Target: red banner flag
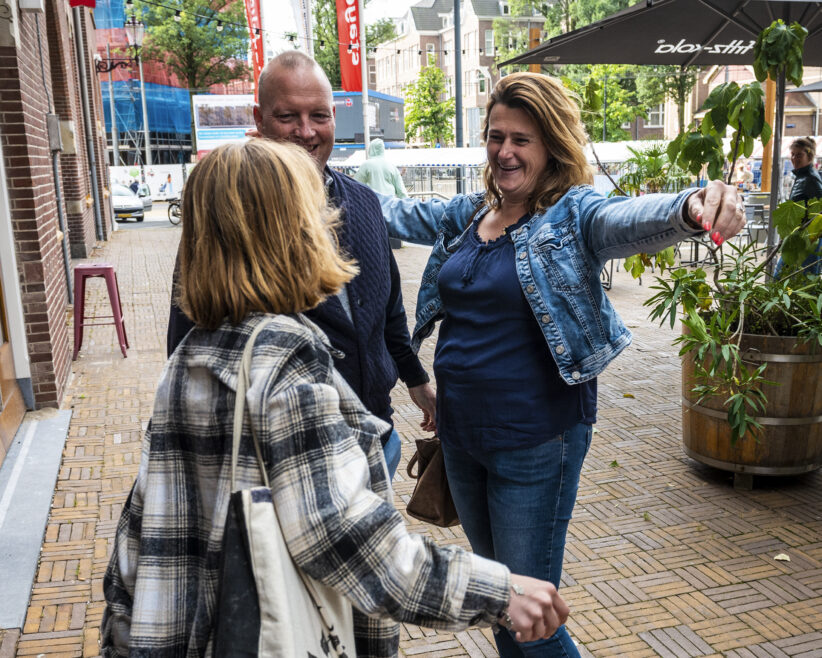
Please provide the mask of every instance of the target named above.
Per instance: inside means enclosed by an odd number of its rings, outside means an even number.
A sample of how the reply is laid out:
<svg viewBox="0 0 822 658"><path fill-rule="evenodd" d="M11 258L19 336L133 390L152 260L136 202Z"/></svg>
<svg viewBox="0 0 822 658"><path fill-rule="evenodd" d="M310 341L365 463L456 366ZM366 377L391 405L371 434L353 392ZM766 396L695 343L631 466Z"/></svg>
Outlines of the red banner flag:
<svg viewBox="0 0 822 658"><path fill-rule="evenodd" d="M341 76L341 83L343 91L362 91L362 85L360 43L360 34L361 24L357 0L336 0L339 43L339 49Z"/></svg>
<svg viewBox="0 0 822 658"><path fill-rule="evenodd" d="M252 61L253 79L255 83L255 99L257 96L256 83L258 80L264 64L264 48L261 23L260 0L244 0L244 4L247 21L249 28L251 55Z"/></svg>
<svg viewBox="0 0 822 658"><path fill-rule="evenodd" d="M96 8L96 0L69 0L69 6L73 8L76 7L85 6L93 9Z"/></svg>

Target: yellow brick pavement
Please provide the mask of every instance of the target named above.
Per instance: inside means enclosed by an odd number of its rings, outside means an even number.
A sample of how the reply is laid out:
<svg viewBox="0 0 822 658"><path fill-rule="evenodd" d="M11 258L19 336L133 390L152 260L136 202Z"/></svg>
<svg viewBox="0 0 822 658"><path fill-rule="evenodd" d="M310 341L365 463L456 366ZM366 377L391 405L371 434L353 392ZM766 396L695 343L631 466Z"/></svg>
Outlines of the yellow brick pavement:
<svg viewBox="0 0 822 658"><path fill-rule="evenodd" d="M822 473L760 481L752 492L734 491L730 475L703 467L684 457L680 446L679 363L670 345L671 331L648 324L641 303L649 291L618 272L610 296L635 334L634 344L600 379L600 414L593 445L584 467L575 517L571 524L562 585L573 612L568 625L584 656L640 656L821 657L822 649ZM24 629L0 630L0 656L97 656L99 623L103 611L102 580L120 508L137 472L141 435L150 416L154 389L165 359L165 337L171 272L180 229L143 229L117 232L93 258L113 263L118 271L130 348L127 359L121 358L112 327L89 327L81 355L74 364L64 407L74 410ZM402 632L401 653L407 656L496 656L491 632L474 629L452 635L405 625ZM413 487L403 470L419 432L419 414L400 385L394 395L397 426L404 440L403 461L395 481L396 502L402 511ZM412 318L416 292L427 251L408 246L396 253L402 274L406 306ZM459 528L439 529L408 519L409 528L445 543L468 545ZM91 284L86 305L102 314L107 302L102 286ZM428 340L420 353L430 371L434 342ZM788 553L791 562L774 561L776 553Z"/></svg>

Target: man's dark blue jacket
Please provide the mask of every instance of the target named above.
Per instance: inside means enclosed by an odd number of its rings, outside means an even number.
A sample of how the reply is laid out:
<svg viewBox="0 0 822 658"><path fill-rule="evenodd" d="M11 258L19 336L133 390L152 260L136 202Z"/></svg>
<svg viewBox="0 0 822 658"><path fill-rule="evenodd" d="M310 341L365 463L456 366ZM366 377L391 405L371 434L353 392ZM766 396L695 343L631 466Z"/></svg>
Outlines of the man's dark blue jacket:
<svg viewBox="0 0 822 658"><path fill-rule="evenodd" d="M306 313L328 336L333 347L346 356L335 360L335 365L369 411L391 423L390 392L399 377L410 387L428 382L428 377L418 358L411 348L406 316L403 306L399 271L389 245L387 233L379 202L371 189L326 167L326 178L330 178L329 195L332 203L343 210L338 236L341 250L356 259L361 272L346 286L353 320L349 319L338 297L332 297L316 308ZM167 338L167 348L169 356L193 325L172 299ZM173 291L177 289L177 271L175 267Z"/></svg>

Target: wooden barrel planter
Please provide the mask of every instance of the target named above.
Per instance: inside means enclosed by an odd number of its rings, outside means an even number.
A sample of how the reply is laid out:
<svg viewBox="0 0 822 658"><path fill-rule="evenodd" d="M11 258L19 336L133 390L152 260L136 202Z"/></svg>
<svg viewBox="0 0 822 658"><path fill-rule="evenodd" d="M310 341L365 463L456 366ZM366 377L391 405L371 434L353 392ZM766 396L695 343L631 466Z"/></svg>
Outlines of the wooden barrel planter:
<svg viewBox="0 0 822 658"><path fill-rule="evenodd" d="M686 455L707 465L739 474L760 475L788 475L808 472L822 467L822 352L819 348L813 354L811 346L792 337L761 336L744 334L740 346L747 361L756 367L765 361L768 365L763 376L778 385L766 385L764 391L768 400L765 413L756 419L762 424L761 434L755 439L750 434L733 444L723 396L707 398L697 405L698 395L691 392L694 385L694 365L691 353L683 357L683 441Z"/></svg>

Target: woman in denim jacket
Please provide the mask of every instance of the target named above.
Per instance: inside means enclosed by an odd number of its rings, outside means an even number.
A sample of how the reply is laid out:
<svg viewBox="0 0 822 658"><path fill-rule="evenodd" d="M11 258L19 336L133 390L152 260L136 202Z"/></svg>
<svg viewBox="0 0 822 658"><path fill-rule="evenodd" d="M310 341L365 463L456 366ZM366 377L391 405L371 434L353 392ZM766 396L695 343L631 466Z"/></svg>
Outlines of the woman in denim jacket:
<svg viewBox="0 0 822 658"><path fill-rule="evenodd" d="M734 188L714 181L705 189L677 194L607 199L590 188L591 176L583 151L586 141L577 106L556 80L539 74L519 73L503 77L489 99L484 135L487 144L486 193L457 196L449 202L380 198L391 236L434 246L422 278L417 307L417 324L412 341L415 350L442 318L434 363L438 391L437 418L423 418L423 429L439 431L449 482L462 524L475 553L504 562L510 569L559 584L566 532L574 505L582 463L590 443L596 412L596 378L610 361L630 343L631 336L602 291L598 273L608 259L656 251L707 229L717 244L737 233L745 223L740 201ZM551 639L519 644L511 633L498 633L496 640L501 656L579 656L564 626Z"/></svg>

